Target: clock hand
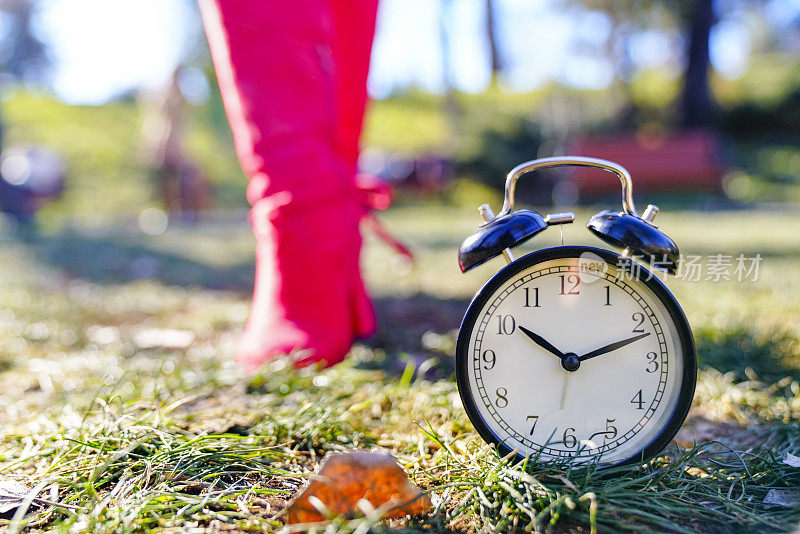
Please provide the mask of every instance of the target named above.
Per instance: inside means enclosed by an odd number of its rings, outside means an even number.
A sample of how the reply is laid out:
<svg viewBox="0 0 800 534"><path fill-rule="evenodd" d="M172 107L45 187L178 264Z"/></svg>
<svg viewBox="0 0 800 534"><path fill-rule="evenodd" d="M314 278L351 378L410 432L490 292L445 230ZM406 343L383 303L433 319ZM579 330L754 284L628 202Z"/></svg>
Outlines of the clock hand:
<svg viewBox="0 0 800 534"><path fill-rule="evenodd" d="M566 355L559 350L542 337L522 326L517 326L521 331L538 345L556 356L563 360Z"/></svg>
<svg viewBox="0 0 800 534"><path fill-rule="evenodd" d="M582 361L616 350L650 335L650 333L645 333L630 338L612 343L590 352L579 357L579 360Z"/></svg>
<svg viewBox="0 0 800 534"><path fill-rule="evenodd" d="M559 409L562 410L564 409L565 402L567 390L569 382L570 373L565 373L563 386Z"/></svg>

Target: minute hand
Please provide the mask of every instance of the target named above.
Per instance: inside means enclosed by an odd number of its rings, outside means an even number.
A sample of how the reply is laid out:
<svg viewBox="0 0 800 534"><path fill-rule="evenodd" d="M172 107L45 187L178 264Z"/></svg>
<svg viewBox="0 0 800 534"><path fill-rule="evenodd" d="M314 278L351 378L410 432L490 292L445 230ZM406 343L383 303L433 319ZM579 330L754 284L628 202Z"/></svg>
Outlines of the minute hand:
<svg viewBox="0 0 800 534"><path fill-rule="evenodd" d="M645 337L650 335L650 333L645 333L640 335L612 343L590 352L579 357L579 360L582 361L616 350Z"/></svg>

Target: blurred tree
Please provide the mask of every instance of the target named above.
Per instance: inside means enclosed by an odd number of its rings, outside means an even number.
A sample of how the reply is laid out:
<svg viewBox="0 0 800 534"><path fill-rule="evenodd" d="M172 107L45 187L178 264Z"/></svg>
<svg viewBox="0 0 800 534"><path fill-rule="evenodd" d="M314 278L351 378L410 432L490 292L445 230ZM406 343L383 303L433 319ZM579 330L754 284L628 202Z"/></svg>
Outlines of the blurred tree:
<svg viewBox="0 0 800 534"><path fill-rule="evenodd" d="M495 12L496 6L494 0L485 0L486 9L485 24L486 32L490 55L490 65L492 80L494 81L498 75L502 72L503 67L503 63L498 44Z"/></svg>
<svg viewBox="0 0 800 534"><path fill-rule="evenodd" d="M685 55L686 59L683 88L681 98L681 125L685 127L697 127L710 125L713 114L712 101L709 83L710 58L709 53L709 41L711 30L715 21L713 10L713 0L695 0L691 9L691 13L688 17L689 44ZM686 13L686 6L681 2L676 2L677 6L681 12ZM685 13L682 20L687 20Z"/></svg>
<svg viewBox="0 0 800 534"><path fill-rule="evenodd" d="M0 0L0 11L7 29L0 38L0 70L9 74L16 80L28 82L40 82L44 80L51 63L46 46L36 35L33 29L34 17L38 0Z"/></svg>
<svg viewBox="0 0 800 534"><path fill-rule="evenodd" d="M50 65L50 60L44 44L35 35L32 28L34 17L36 0L0 0L0 10L5 28L0 37L0 71L17 81L30 82L42 82ZM0 178L0 197L2 197L2 211L9 213L27 228L32 223L37 204L35 196L31 191L17 184L9 184L2 175ZM0 120L0 149L2 149L4 127Z"/></svg>
<svg viewBox="0 0 800 534"><path fill-rule="evenodd" d="M439 32L442 62L442 79L445 90L443 102L443 106L450 133L448 145L441 149L449 155L455 150L456 138L456 133L460 131L460 107L456 99L452 67L452 57L453 53L448 29L452 23L453 0L441 0L439 18Z"/></svg>
<svg viewBox="0 0 800 534"><path fill-rule="evenodd" d="M622 103L616 118L616 127L625 130L633 128L637 123L639 112L634 103L631 85L635 74L636 66L629 53L631 39L635 34L655 25L662 27L674 27L675 23L671 13L665 4L671 2L657 2L653 0L572 0L572 4L581 9L587 9L604 13L612 24L604 52L613 65L615 78L614 87Z"/></svg>
<svg viewBox="0 0 800 534"><path fill-rule="evenodd" d="M707 126L711 123L713 116L713 106L709 84L710 59L709 54L709 39L715 20L712 0L573 0L579 4L590 9L599 10L608 14L613 24L612 39L618 41L610 46L617 54L624 55L630 33L646 27L654 22L667 29L671 26L686 37L687 44L684 55L683 86L680 99L679 119L682 126L689 127ZM623 58L618 64L618 77L625 84L634 67Z"/></svg>

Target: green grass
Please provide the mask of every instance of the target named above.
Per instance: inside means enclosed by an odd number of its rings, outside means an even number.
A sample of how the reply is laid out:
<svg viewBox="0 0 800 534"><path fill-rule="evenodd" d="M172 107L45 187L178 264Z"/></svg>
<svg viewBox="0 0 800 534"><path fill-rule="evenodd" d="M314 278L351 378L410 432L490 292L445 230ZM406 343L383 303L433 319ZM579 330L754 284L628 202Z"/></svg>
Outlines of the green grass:
<svg viewBox="0 0 800 534"><path fill-rule="evenodd" d="M243 377L228 357L247 314L253 243L245 223L175 227L149 238L126 226L51 232L29 241L0 240L0 476L42 488L42 497L65 506L31 505L25 516L0 518L2 528L71 532L170 531L200 527L222 530L275 532L282 529L285 502L308 479L326 452L377 447L393 453L414 482L432 495L436 509L426 516L375 524L376 519L336 519L327 530L479 531L543 530L566 531L787 532L800 527L800 508L764 504L768 491L800 488L800 469L782 463L787 453L800 455L800 251L800 217L795 210L664 214L658 220L686 254L761 254L764 258L757 282L668 281L686 311L697 340L701 369L692 412L676 443L648 464L603 471L568 465L549 466L504 460L478 437L464 413L453 378L452 354L456 329L471 295L501 264L499 259L462 276L454 258L459 241L476 227L474 210L428 204L393 209L383 216L388 226L419 252L416 266L400 264L385 246L369 238L365 260L366 276L375 296L382 327L374 338L356 345L345 363L325 371L295 371L279 359L252 378ZM193 342L181 349L142 343L143 331L156 328L192 332ZM565 242L599 244L580 225L565 228ZM558 230L549 230L527 248L558 244Z"/></svg>

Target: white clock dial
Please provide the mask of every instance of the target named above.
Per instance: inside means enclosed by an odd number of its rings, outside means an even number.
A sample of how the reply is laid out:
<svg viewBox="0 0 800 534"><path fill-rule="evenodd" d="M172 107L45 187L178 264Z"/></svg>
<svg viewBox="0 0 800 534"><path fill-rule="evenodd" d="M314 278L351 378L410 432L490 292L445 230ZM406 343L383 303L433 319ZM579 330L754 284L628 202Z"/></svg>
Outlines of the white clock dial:
<svg viewBox="0 0 800 534"><path fill-rule="evenodd" d="M538 456L539 461L551 461L560 457L576 457L580 462L599 458L602 463L618 463L635 457L674 426L678 404L684 413L687 406L685 380L686 346L672 309L643 281L619 270L616 264L577 249L585 254L541 261L510 274L477 298L467 315L459 343L464 346L458 353L464 373L459 379L469 385L461 389L472 418L479 417L479 431L522 455Z"/></svg>

